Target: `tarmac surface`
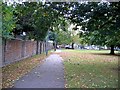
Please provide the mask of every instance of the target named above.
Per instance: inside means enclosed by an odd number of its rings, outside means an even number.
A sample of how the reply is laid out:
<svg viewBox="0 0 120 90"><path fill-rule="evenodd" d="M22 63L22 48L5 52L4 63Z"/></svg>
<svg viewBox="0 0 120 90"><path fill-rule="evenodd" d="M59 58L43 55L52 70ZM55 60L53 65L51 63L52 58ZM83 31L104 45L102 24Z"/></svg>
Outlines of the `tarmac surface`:
<svg viewBox="0 0 120 90"><path fill-rule="evenodd" d="M30 72L21 78L15 83L13 88L64 88L65 83L64 76L64 68L63 64L62 59L59 55L55 54L53 54L51 55L42 62L44 63L42 63Z"/></svg>

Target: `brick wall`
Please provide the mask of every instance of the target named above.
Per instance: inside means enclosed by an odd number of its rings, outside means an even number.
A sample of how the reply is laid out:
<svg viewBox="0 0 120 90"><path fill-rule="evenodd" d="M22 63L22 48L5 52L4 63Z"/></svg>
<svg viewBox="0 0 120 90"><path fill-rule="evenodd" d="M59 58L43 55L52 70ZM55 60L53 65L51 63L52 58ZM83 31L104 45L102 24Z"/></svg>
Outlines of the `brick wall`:
<svg viewBox="0 0 120 90"><path fill-rule="evenodd" d="M20 57L21 59L21 53L22 55L21 51L22 53L22 45L21 41L17 40L9 40L7 41L6 42L4 48L4 56L5 54L4 58L4 62L7 63L13 62L19 59Z"/></svg>
<svg viewBox="0 0 120 90"><path fill-rule="evenodd" d="M38 48L37 46L37 42L35 41L29 41L15 40L6 40L3 45L3 65L6 65L16 61L18 61L24 58L30 57L36 54L38 49L38 54L44 53L46 49L45 46L46 43L41 41L38 43ZM53 48L52 44L48 43L47 44L47 48L49 48L49 50Z"/></svg>

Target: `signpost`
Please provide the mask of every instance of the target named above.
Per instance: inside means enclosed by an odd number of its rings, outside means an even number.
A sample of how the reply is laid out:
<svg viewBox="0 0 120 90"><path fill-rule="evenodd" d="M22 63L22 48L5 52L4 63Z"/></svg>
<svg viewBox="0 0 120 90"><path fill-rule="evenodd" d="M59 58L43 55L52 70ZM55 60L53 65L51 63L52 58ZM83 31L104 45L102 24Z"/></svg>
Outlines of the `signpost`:
<svg viewBox="0 0 120 90"><path fill-rule="evenodd" d="M48 54L48 49L49 51L48 47L49 48L48 46L49 36L49 31L48 29L47 35L45 39L45 47L46 57Z"/></svg>

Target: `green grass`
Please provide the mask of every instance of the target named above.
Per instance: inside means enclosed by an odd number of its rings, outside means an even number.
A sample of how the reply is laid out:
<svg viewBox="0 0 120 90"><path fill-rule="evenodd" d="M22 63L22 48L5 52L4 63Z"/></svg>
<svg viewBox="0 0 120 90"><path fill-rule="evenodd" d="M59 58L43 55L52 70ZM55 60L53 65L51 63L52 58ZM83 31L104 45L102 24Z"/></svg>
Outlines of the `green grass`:
<svg viewBox="0 0 120 90"><path fill-rule="evenodd" d="M76 50L68 49L64 49L61 51L70 52L74 52L87 53L108 53L109 55L110 51L111 50ZM115 51L115 53L118 53L120 51Z"/></svg>
<svg viewBox="0 0 120 90"><path fill-rule="evenodd" d="M66 88L117 88L118 86L118 56L112 56L105 53L109 53L109 51L103 50L99 51L93 50L85 50L80 51L76 50L63 50L63 52L59 54L63 57L64 61L65 71L66 84Z"/></svg>

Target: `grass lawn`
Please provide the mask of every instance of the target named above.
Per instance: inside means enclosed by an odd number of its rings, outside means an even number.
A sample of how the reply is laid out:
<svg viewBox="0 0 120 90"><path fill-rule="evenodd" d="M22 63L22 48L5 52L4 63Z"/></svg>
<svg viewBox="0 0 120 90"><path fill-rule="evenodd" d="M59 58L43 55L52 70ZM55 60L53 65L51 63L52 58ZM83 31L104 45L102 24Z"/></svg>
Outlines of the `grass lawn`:
<svg viewBox="0 0 120 90"><path fill-rule="evenodd" d="M16 80L20 80L18 79L23 76L29 72L38 65L39 65L44 58L46 58L46 55L44 54L39 54L41 55L36 55L30 58L27 58L23 60L13 63L2 68L2 88L9 88L13 87L14 84ZM50 55L50 52L47 54Z"/></svg>
<svg viewBox="0 0 120 90"><path fill-rule="evenodd" d="M109 55L109 51L105 50L100 50L102 51L96 50L63 50L61 51L63 52L59 53L64 60L65 74L66 83L65 87L68 88L117 88L118 86L118 56L116 55Z"/></svg>

